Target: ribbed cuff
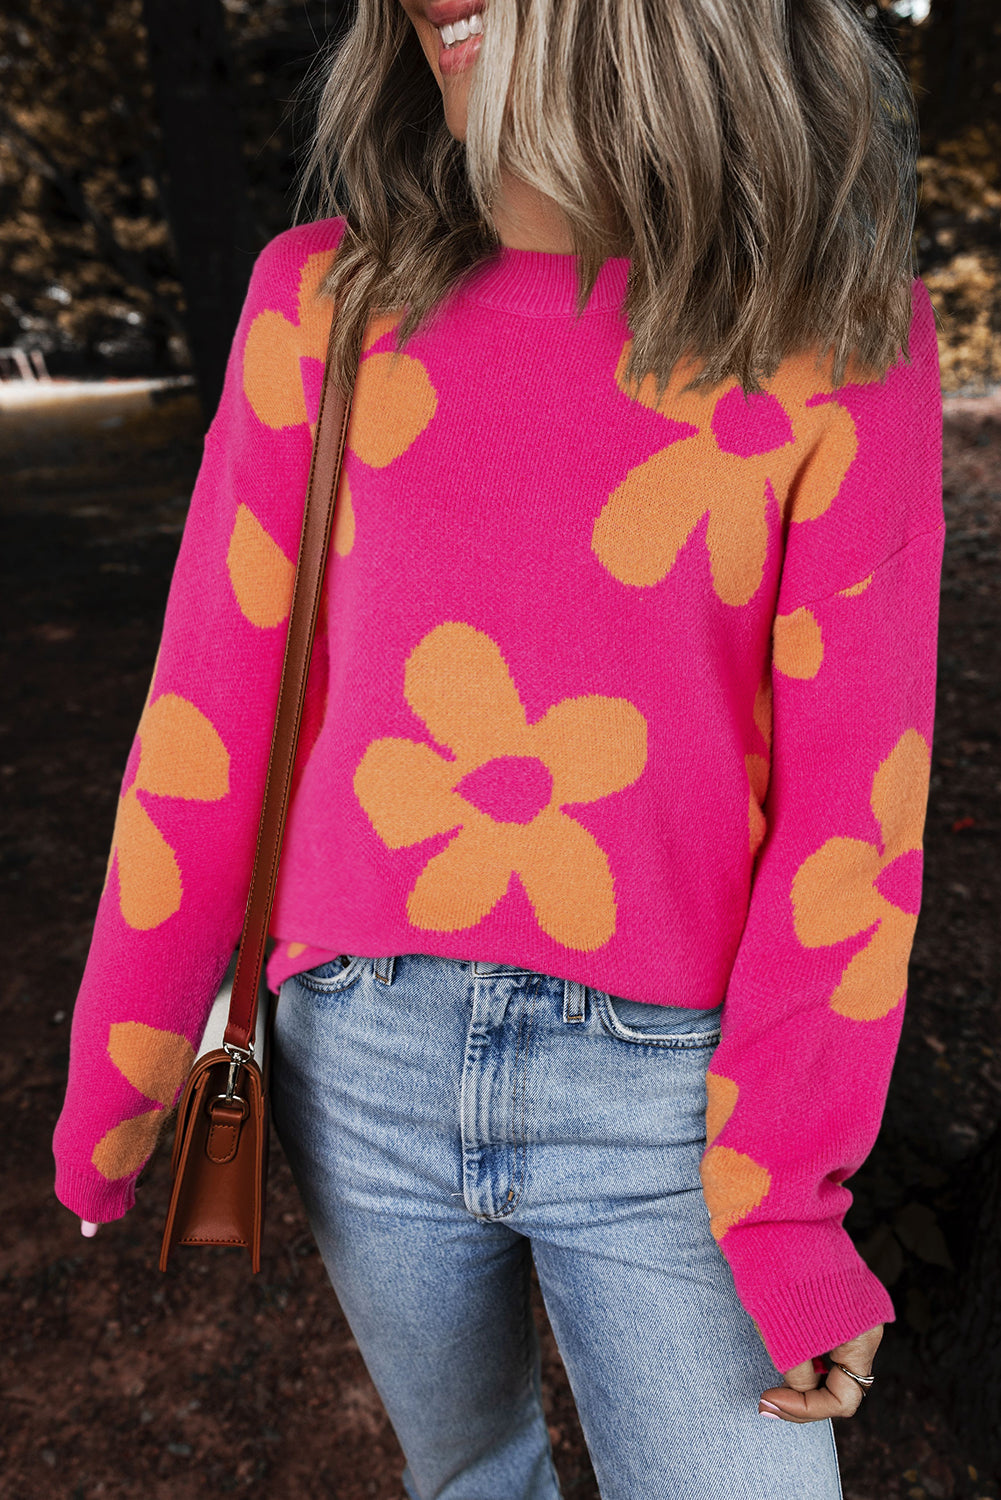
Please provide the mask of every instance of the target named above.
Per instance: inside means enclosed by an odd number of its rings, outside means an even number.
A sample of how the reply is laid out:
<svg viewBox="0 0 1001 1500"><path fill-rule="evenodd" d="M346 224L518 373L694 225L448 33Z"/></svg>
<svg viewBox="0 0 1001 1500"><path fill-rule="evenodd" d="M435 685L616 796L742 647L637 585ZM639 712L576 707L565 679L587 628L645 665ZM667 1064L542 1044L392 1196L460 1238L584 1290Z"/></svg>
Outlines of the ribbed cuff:
<svg viewBox="0 0 1001 1500"><path fill-rule="evenodd" d="M719 1242L732 1271L739 1299L755 1323L772 1360L781 1373L817 1356L876 1326L894 1321L895 1313L890 1294L860 1256L842 1225L797 1225L787 1224L737 1226ZM816 1265L816 1273L804 1277L800 1272Z"/></svg>
<svg viewBox="0 0 1001 1500"><path fill-rule="evenodd" d="M135 1177L108 1182L100 1179L92 1167L80 1167L57 1163L55 1182L55 1195L64 1206L83 1220L95 1223L109 1222L124 1216L135 1203Z"/></svg>
<svg viewBox="0 0 1001 1500"><path fill-rule="evenodd" d="M781 1373L817 1355L821 1354L874 1327L894 1320L895 1313L888 1291L863 1263L854 1275L842 1272L763 1292L759 1288L745 1305L757 1324L769 1353Z"/></svg>

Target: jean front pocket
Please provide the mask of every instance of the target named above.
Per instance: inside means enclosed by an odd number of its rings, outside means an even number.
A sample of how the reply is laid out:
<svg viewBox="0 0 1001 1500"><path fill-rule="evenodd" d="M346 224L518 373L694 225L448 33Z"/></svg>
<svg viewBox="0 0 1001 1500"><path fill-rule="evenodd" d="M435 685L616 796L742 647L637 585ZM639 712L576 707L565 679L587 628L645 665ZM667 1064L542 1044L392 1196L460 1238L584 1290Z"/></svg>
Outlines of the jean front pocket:
<svg viewBox="0 0 1001 1500"><path fill-rule="evenodd" d="M708 1009L641 1002L610 995L606 992L592 991L602 1024L611 1035L625 1042L668 1049L692 1050L717 1046L720 1040L720 1023L722 1005Z"/></svg>
<svg viewBox="0 0 1001 1500"><path fill-rule="evenodd" d="M365 964L372 961L362 956L341 955L309 970L301 972L294 976L295 981L304 988L318 994L328 994L343 991L357 981L363 971Z"/></svg>

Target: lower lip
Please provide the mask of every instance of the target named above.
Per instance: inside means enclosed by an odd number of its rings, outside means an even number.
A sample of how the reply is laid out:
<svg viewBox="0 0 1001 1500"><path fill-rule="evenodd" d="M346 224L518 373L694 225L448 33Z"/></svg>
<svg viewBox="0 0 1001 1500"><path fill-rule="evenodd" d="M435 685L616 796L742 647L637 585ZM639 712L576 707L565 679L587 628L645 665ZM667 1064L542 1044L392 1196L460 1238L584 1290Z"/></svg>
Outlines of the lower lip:
<svg viewBox="0 0 1001 1500"><path fill-rule="evenodd" d="M457 73L472 65L479 52L483 34L476 34L448 49L442 41L439 56L439 68L442 75Z"/></svg>

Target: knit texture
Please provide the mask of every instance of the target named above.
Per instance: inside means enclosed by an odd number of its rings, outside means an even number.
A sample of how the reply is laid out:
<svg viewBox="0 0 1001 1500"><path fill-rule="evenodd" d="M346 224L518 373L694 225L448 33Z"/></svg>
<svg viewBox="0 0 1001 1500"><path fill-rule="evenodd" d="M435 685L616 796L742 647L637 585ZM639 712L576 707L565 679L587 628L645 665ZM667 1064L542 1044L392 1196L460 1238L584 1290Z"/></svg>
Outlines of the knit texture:
<svg viewBox="0 0 1001 1500"><path fill-rule="evenodd" d="M918 906L932 727L942 521L940 384L933 307L915 279L910 347L881 383L850 370L838 389L814 350L786 359L762 392L745 398L737 382L686 394L684 365L657 404L652 379L627 384L626 259L606 260L584 315L574 320L575 257L504 248L451 293L402 355L394 353L399 313L370 320L351 413L326 590L274 916L270 984L337 954L423 953L518 964L632 1000L706 1008L724 1001L721 1042L710 1063L702 1180L712 1231L780 1371L894 1316L890 1298L844 1231L849 1178L869 1154L879 1127L900 1028ZM245 910L331 311L315 294L345 225L332 218L283 232L257 258L192 498L150 690L124 778L107 877L73 1020L69 1085L54 1140L60 1201L92 1221L123 1215L196 1050Z"/></svg>

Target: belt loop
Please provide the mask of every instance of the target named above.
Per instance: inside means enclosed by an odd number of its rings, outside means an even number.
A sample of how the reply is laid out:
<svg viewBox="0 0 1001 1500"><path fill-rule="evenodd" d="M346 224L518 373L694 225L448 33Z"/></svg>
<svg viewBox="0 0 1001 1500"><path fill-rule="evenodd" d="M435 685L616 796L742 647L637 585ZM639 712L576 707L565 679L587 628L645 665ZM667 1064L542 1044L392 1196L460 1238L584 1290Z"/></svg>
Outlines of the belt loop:
<svg viewBox="0 0 1001 1500"><path fill-rule="evenodd" d="M565 980L563 1017L564 1023L575 1022L583 1022L585 1018L586 987L575 981Z"/></svg>
<svg viewBox="0 0 1001 1500"><path fill-rule="evenodd" d="M390 985L393 981L395 962L395 956L388 956L375 959L374 972L376 978L385 984Z"/></svg>

